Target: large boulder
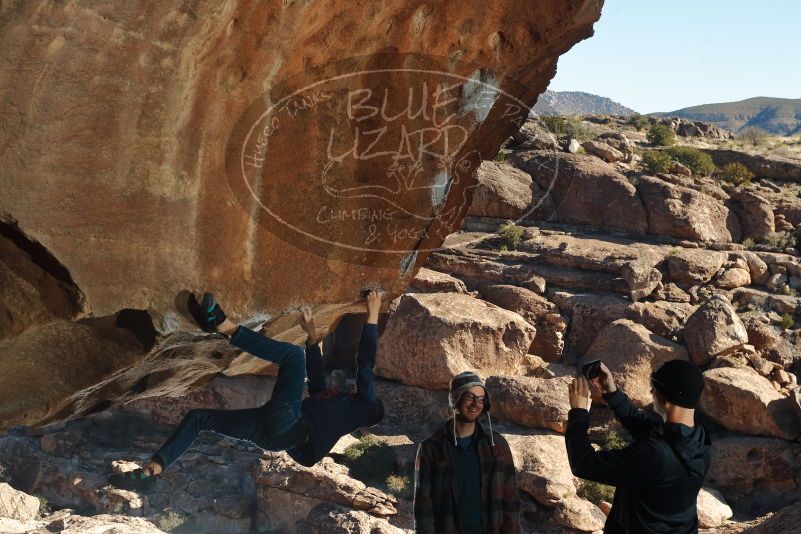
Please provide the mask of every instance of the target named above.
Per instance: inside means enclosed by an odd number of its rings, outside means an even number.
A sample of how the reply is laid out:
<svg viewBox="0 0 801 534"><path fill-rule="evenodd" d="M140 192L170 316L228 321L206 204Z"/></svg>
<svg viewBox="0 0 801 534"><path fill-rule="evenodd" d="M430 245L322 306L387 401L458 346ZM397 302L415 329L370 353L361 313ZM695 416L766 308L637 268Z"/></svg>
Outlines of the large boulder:
<svg viewBox="0 0 801 534"><path fill-rule="evenodd" d="M731 213L720 200L690 188L674 185L658 178L646 176L640 179L637 189L648 215L648 234L666 236L705 242L731 242L733 238L728 226Z"/></svg>
<svg viewBox="0 0 801 534"><path fill-rule="evenodd" d="M749 343L758 351L765 352L775 348L780 345L781 339L778 332L773 326L754 317L751 317L744 321Z"/></svg>
<svg viewBox="0 0 801 534"><path fill-rule="evenodd" d="M624 154L624 162L630 162L634 154L635 146L625 134L621 132L609 131L600 134L596 139L616 149Z"/></svg>
<svg viewBox="0 0 801 534"><path fill-rule="evenodd" d="M492 414L501 419L519 424L525 427L547 429L562 433L566 431L567 414L570 407L568 392L568 386L573 379L569 377L540 378L516 376L490 376L486 381L486 387L492 402Z"/></svg>
<svg viewBox="0 0 801 534"><path fill-rule="evenodd" d="M707 153L711 156L713 161L718 167L722 167L728 163L737 162L742 164L758 177L793 182L801 182L801 164L795 159L780 156L770 155L751 154L740 150L713 148L703 148L702 151Z"/></svg>
<svg viewBox="0 0 801 534"><path fill-rule="evenodd" d="M389 319L379 342L376 373L380 376L431 389L447 389L452 377L465 370L472 370L487 375L492 373L513 374L530 346L536 330L519 315L468 295L452 293L404 294Z"/></svg>
<svg viewBox="0 0 801 534"><path fill-rule="evenodd" d="M39 511L40 504L37 498L20 491L19 492L3 481L0 485L0 517L15 519L21 521L25 521L34 519Z"/></svg>
<svg viewBox="0 0 801 534"><path fill-rule="evenodd" d="M133 331L117 326L114 316L73 322L61 320L28 329L16 336L0 341L0 390L2 397L0 404L0 430L19 424L40 422L58 412L60 402L71 395L98 382L106 376L140 361L146 351Z"/></svg>
<svg viewBox="0 0 801 534"><path fill-rule="evenodd" d="M636 190L626 178L611 165L592 156L580 154L556 154L545 152L528 151L511 154L508 159L510 163L530 174L536 184L553 198L555 211L549 218L563 222L584 225L602 230L623 232L639 235L647 233L648 224L647 216Z"/></svg>
<svg viewBox="0 0 801 534"><path fill-rule="evenodd" d="M340 305L356 301L365 282L377 282L398 296L426 255L460 224L481 157L491 155L518 128L554 73L557 57L591 34L601 6L593 1L532 5L522 0L503 0L491 14L480 0L463 3L455 10L440 4L325 5L316 3L244 3L225 6L209 0L185 6L165 2L148 7L118 0L83 9L37 1L4 6L0 24L0 48L7 77L0 91L5 140L14 142L0 157L3 183L0 210L7 211L64 264L96 314L105 316L124 308L151 309L160 328L174 327L174 297L185 288L212 288L237 321L261 312L277 315L299 302ZM401 150L425 167L396 165ZM404 270L397 254L374 253L378 248L405 251ZM65 36L64 21L81 30ZM460 40L458 59L452 54L457 33ZM446 84L452 94L435 93ZM384 122L372 117L380 108Z"/></svg>
<svg viewBox="0 0 801 534"><path fill-rule="evenodd" d="M18 334L28 328L61 319L69 320L77 318L89 311L83 296L66 268L39 242L23 232L17 221L0 210L0 285L3 289L0 295L0 339Z"/></svg>
<svg viewBox="0 0 801 534"><path fill-rule="evenodd" d="M621 270L621 275L629 286L631 299L635 302L650 295L656 288L661 286L662 278L661 272L654 266L659 262L660 258L646 255L634 261L624 264Z"/></svg>
<svg viewBox="0 0 801 534"><path fill-rule="evenodd" d="M564 334L568 324L561 315L557 306L542 296L526 288L503 284L485 284L479 287L481 298L503 308L517 313L536 328L536 333L532 344L529 348L529 353L537 355L547 361L557 361L561 359L564 346Z"/></svg>
<svg viewBox="0 0 801 534"><path fill-rule="evenodd" d="M726 261L726 257L723 253L701 249L680 249L674 253L670 254L666 259L670 280L680 284L695 284L708 282L720 269Z"/></svg>
<svg viewBox="0 0 801 534"><path fill-rule="evenodd" d="M801 424L793 406L792 399L784 395L773 387L770 381L750 367L723 367L704 371L705 389L701 399L700 408L712 419L727 428L745 433L781 438L789 440L797 438L801 432Z"/></svg>
<svg viewBox="0 0 801 534"><path fill-rule="evenodd" d="M367 513L332 503L321 503L310 510L308 516L297 523L294 532L308 534L349 534L354 533L377 534L403 534L405 530L395 527L384 519L372 516Z"/></svg>
<svg viewBox="0 0 801 534"><path fill-rule="evenodd" d="M694 311L695 307L688 303L661 301L650 302L637 302L633 303L625 309L625 318L641 324L657 335L668 339L684 326L688 316Z"/></svg>
<svg viewBox="0 0 801 534"><path fill-rule="evenodd" d="M715 125L707 122L693 120L680 117L667 117L659 120L659 124L665 125L675 131L677 135L685 137L704 137L718 139L733 139L734 135L732 132L722 129Z"/></svg>
<svg viewBox="0 0 801 534"><path fill-rule="evenodd" d="M581 362L597 359L602 360L615 376L617 386L628 394L634 403L644 407L653 401L650 392L650 375L666 361L677 359L688 360L688 354L684 347L654 334L643 326L627 319L620 319L610 323L600 332L588 350Z"/></svg>
<svg viewBox="0 0 801 534"><path fill-rule="evenodd" d="M266 334L300 344L305 337L298 325L298 305L313 305L321 335L329 332L343 314L365 311L361 296L365 287L381 287L390 299L402 293L430 252L460 225L469 206L478 167L518 128L554 73L557 57L591 34L601 6L593 1L532 6L523 0L501 0L491 14L479 0L460 3L456 10L442 4L397 2L376 6L290 2L215 2L134 4L120 0L83 6L34 1L0 7L0 49L3 60L0 201L0 339L42 327L48 335L0 347L3 373L1 423L33 422L77 393L71 388L95 385L129 354L113 334L102 339L49 322L73 320L85 314L106 318L122 310L146 310L160 334L197 328L180 312L188 291L213 291L232 320L246 324L265 323ZM229 373L265 372L263 362L243 357ZM207 368L194 375L195 380L208 379ZM107 388L102 395L120 395L120 390ZM457 33L460 52L453 54ZM44 379L41 369L55 370Z"/></svg>
<svg viewBox="0 0 801 534"><path fill-rule="evenodd" d="M570 498L560 501L554 509L554 522L558 525L584 533L591 533L602 529L607 518L598 506L586 500L576 497L570 497Z"/></svg>
<svg viewBox="0 0 801 534"><path fill-rule="evenodd" d="M737 190L731 194L730 202L741 223L742 231L742 238L749 238L756 241L761 241L772 233L776 231L773 209L771 203L767 199L753 191L747 190Z"/></svg>
<svg viewBox="0 0 801 534"><path fill-rule="evenodd" d="M622 161L626 158L625 154L616 148L602 141L594 140L590 140L585 142L581 145L585 150L588 153L598 157L609 163L613 163L618 161Z"/></svg>
<svg viewBox="0 0 801 534"><path fill-rule="evenodd" d="M467 216L500 218L516 220L523 216L530 209L534 198L533 191L539 189L528 174L506 163L491 161L483 161L478 170L477 176L478 182L473 192L473 198Z"/></svg>
<svg viewBox="0 0 801 534"><path fill-rule="evenodd" d="M558 150L559 145L555 135L547 129L543 123L538 118L529 116L529 117L519 130L512 135L511 142L516 149Z"/></svg>
<svg viewBox="0 0 801 534"><path fill-rule="evenodd" d="M178 461L176 468L165 471L155 488L145 496L138 493L114 488L107 483L109 473L128 471L148 461L150 455L169 437L173 428L138 415L112 410L36 428L26 428L0 435L0 470L14 487L29 494L43 497L56 508L70 508L86 514L124 514L130 516L146 516L156 522L167 513L176 516L187 531L243 533L249 531L252 514L261 514L253 507L258 489L253 474L263 452L253 444L205 432L194 441L189 452ZM142 528L115 529L115 525L76 521L74 532L151 532ZM79 439L73 455L43 445L49 436L56 440L71 434ZM169 399L162 397L162 407L169 405Z"/></svg>
<svg viewBox="0 0 801 534"><path fill-rule="evenodd" d="M347 468L327 459L310 468L298 465L283 453L267 453L257 466L255 477L259 488L258 492L259 506L270 518L270 527L274 530L292 528L298 522L309 516L318 505L331 503L367 513L377 517L389 517L397 514L397 500L377 489L368 487L363 483L348 476Z"/></svg>
<svg viewBox="0 0 801 534"><path fill-rule="evenodd" d="M586 353L600 331L607 325L613 321L624 317L629 301L619 296L599 294L585 293L555 292L552 298L562 312L570 317L566 342L565 354L568 360L573 361Z"/></svg>
<svg viewBox="0 0 801 534"><path fill-rule="evenodd" d="M726 436L712 440L712 462L705 482L720 492L728 502L735 502L748 498L762 500L769 509L775 510L783 499L798 500L801 486L801 445L788 442L780 439L748 436Z"/></svg>
<svg viewBox="0 0 801 534"><path fill-rule="evenodd" d="M733 289L750 285L751 283L751 278L749 270L747 268L736 267L725 270L723 274L715 280L715 286L725 289Z"/></svg>
<svg viewBox="0 0 801 534"><path fill-rule="evenodd" d="M752 283L760 285L765 285L770 277L770 272L767 264L755 253L751 251L735 251L729 254L734 259L741 259L745 261L749 271Z"/></svg>
<svg viewBox="0 0 801 534"><path fill-rule="evenodd" d="M109 514L99 514L87 516L81 515L70 509L63 509L39 520L21 521L0 517L0 532L7 534L19 534L53 532L57 532L61 534L81 534L89 532L123 534L165 534L176 527L182 525L183 519L179 516L171 516L167 515L146 519L139 517L130 517L119 513ZM154 526L153 521L164 525L166 531Z"/></svg>
<svg viewBox="0 0 801 534"><path fill-rule="evenodd" d="M499 430L507 440L511 448L517 470L518 489L532 497L539 503L550 508L555 507L558 502L576 495L577 490L568 459L563 436L557 433L541 430L524 431L500 427Z"/></svg>
<svg viewBox="0 0 801 534"><path fill-rule="evenodd" d="M784 507L765 518L757 524L742 531L745 534L766 534L789 533L795 531L801 523L801 501Z"/></svg>
<svg viewBox="0 0 801 534"><path fill-rule="evenodd" d="M700 490L697 499L697 509L699 524L700 528L715 528L720 526L733 516L733 512L726 502L724 497L717 491L709 487L705 487Z"/></svg>
<svg viewBox="0 0 801 534"><path fill-rule="evenodd" d="M725 296L718 294L710 298L700 306L696 310L687 320L684 329L684 339L692 361L697 365L702 366L711 361L714 357L727 354L741 347L748 342L748 335L745 326L728 300Z"/></svg>
<svg viewBox="0 0 801 534"><path fill-rule="evenodd" d="M467 294L468 292L464 282L448 274L432 270L422 266L411 283L408 292L430 293L433 292L453 292Z"/></svg>

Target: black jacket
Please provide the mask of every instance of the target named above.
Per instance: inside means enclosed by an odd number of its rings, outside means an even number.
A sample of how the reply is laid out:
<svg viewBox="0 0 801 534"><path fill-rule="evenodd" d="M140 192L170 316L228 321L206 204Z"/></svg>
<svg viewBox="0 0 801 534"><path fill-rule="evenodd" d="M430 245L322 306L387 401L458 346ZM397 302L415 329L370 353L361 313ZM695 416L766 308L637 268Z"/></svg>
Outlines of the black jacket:
<svg viewBox="0 0 801 534"><path fill-rule="evenodd" d="M365 323L363 329L357 356L357 386L356 393L348 393L327 389L319 345L306 345L306 360L309 396L301 402L302 415L309 429L310 439L304 444L290 449L286 452L300 464L309 467L321 460L331 449L341 437L363 427L375 424L383 417L383 407L375 392L373 367L375 362L378 333L376 324Z"/></svg>
<svg viewBox="0 0 801 534"><path fill-rule="evenodd" d="M707 431L699 422L692 428L682 424L664 423L656 413L636 408L624 393L618 390L604 397L618 419L635 440L625 448L607 451L594 451L588 438L589 412L583 409L570 409L565 439L571 469L575 476L616 487L614 500L604 528L605 534L669 533L674 534L696 533L698 529L696 504L697 496L711 463L711 442Z"/></svg>

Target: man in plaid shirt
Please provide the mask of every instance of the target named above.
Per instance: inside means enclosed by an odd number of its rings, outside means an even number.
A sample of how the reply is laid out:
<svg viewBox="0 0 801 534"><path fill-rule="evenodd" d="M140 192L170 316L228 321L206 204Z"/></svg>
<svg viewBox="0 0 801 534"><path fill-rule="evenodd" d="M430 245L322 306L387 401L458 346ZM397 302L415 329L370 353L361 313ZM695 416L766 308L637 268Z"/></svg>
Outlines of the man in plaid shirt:
<svg viewBox="0 0 801 534"><path fill-rule="evenodd" d="M416 458L414 510L416 531L420 533L451 533L474 534L497 533L512 534L521 532L519 520L520 503L516 480L516 471L509 445L501 435L493 431L489 417L490 401L482 380L473 372L463 372L452 379L449 394L449 409L452 417L420 445ZM485 412L488 416L489 432L478 420Z"/></svg>

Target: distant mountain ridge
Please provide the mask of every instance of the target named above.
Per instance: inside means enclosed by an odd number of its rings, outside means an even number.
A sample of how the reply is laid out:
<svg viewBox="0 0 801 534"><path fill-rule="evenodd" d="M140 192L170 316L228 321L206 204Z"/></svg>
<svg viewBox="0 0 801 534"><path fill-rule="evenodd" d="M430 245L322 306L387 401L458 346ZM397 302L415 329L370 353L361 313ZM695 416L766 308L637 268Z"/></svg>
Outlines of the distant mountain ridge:
<svg viewBox="0 0 801 534"><path fill-rule="evenodd" d="M801 133L801 99L794 99L763 97L755 97L736 102L718 103L701 105L683 108L675 111L663 113L652 113L653 116L676 116L688 119L707 122L728 130L739 131L751 127L759 128L769 133L783 135L793 135Z"/></svg>
<svg viewBox="0 0 801 534"><path fill-rule="evenodd" d="M532 110L535 114L542 115L602 115L606 114L617 115L630 115L637 112L608 98L588 93L575 91L564 91L560 92L548 90L540 96Z"/></svg>

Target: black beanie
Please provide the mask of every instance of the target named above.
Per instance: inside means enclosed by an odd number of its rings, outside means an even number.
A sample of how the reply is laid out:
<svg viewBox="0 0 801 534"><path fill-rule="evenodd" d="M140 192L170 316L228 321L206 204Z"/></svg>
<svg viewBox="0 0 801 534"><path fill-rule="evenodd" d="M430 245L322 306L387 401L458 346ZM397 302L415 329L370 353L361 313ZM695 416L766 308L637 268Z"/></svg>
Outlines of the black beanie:
<svg viewBox="0 0 801 534"><path fill-rule="evenodd" d="M651 374L652 385L670 402L682 407L694 409L699 402L704 386L704 378L700 369L689 361L676 359L666 362L656 371Z"/></svg>

